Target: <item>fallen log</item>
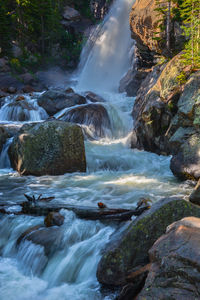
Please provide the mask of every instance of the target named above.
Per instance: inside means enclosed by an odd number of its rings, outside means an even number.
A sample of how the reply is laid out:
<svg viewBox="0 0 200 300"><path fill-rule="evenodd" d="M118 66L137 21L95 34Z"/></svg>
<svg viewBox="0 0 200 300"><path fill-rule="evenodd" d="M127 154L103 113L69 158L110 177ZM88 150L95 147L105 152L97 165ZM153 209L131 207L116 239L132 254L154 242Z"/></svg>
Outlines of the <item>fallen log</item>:
<svg viewBox="0 0 200 300"><path fill-rule="evenodd" d="M107 207L102 209L93 207L81 206L77 206L66 204L45 203L41 202L33 203L29 202L25 202L21 204L22 208L22 213L25 214L37 216L45 216L49 214L51 212L57 212L63 209L69 210L74 212L79 218L93 220L106 220L121 221L130 220L133 215L135 216L139 216L143 212L148 209L149 209L149 205L145 205L141 206L141 205L135 209L117 209L107 208Z"/></svg>

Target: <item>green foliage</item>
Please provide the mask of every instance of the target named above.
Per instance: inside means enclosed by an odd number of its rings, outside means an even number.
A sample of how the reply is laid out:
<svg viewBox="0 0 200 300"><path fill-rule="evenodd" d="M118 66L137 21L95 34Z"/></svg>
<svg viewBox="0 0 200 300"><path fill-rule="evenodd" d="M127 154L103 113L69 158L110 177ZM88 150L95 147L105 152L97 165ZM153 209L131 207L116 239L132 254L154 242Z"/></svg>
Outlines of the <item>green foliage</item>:
<svg viewBox="0 0 200 300"><path fill-rule="evenodd" d="M184 71L182 71L176 78L179 84L182 85L186 83L187 81L187 77Z"/></svg>
<svg viewBox="0 0 200 300"><path fill-rule="evenodd" d="M193 70L194 69L199 69L200 67L200 1L198 0L187 0L182 3L181 8L181 15L184 21L183 22L184 26L183 27L185 34L189 39L185 46L184 53L182 57L185 65L191 65Z"/></svg>

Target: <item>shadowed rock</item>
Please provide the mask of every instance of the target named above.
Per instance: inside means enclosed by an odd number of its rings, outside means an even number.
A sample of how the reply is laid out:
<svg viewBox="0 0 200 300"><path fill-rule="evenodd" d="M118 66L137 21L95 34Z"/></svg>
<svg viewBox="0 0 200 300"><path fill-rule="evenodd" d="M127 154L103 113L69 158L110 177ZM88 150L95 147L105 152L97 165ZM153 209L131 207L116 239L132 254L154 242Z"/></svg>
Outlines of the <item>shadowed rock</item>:
<svg viewBox="0 0 200 300"><path fill-rule="evenodd" d="M57 89L51 89L42 94L38 99L38 105L39 105L51 116L55 114L61 110L65 108L86 103L86 99L82 96L78 94L74 93L72 89L65 91Z"/></svg>
<svg viewBox="0 0 200 300"><path fill-rule="evenodd" d="M127 283L127 276L131 270L138 266L143 266L149 263L148 251L156 240L165 232L167 226L173 222L187 216L200 216L200 209L192 204L184 200L175 198L171 198L167 199L163 199L152 206L152 208L136 219L122 232L112 238L99 263L97 271L97 277L100 283L107 285L111 285L115 286L124 285Z"/></svg>
<svg viewBox="0 0 200 300"><path fill-rule="evenodd" d="M80 124L87 125L94 136L100 137L104 137L108 135L108 131L111 131L111 125L110 120L108 114L106 110L103 105L97 104L89 104L87 105L82 106L74 108L73 108L69 111L68 111L61 116L61 120Z"/></svg>

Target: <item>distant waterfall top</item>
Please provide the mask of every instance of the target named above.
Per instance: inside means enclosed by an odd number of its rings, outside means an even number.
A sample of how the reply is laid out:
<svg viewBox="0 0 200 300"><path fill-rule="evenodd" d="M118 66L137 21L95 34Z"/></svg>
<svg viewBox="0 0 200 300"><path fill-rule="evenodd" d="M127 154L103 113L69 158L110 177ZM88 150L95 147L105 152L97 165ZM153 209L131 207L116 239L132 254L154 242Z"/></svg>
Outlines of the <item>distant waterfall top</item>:
<svg viewBox="0 0 200 300"><path fill-rule="evenodd" d="M95 42L92 48L88 47L88 44L84 47L88 50L83 49L80 65L82 66L78 80L79 82L77 88L78 90L103 91L101 90L112 92L117 91L120 80L129 67L131 58L130 50L133 43L131 39L131 33L129 27L129 13L133 4L133 0L116 0L105 20L101 28L93 33L94 37L90 38Z"/></svg>

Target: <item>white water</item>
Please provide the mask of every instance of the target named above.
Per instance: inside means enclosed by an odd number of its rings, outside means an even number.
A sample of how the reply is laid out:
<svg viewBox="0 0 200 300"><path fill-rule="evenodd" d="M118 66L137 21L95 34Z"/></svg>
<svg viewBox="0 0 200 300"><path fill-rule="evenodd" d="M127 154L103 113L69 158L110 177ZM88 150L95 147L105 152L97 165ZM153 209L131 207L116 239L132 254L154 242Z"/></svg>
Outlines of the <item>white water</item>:
<svg viewBox="0 0 200 300"><path fill-rule="evenodd" d="M147 197L155 201L164 196L175 195L185 195L191 191L187 183L182 184L178 183L170 171L169 164L170 158L142 151L129 149L129 140L132 127L132 121L131 112L134 100L116 92L118 83L128 66L129 61L128 54L131 43L128 20L128 12L132 4L133 0L116 0L108 17L105 21L97 38L93 37L96 43L90 53L86 51L82 62L78 85L74 88L78 91L96 91L108 101L103 103L109 114L112 126L112 137L93 141L85 141L87 161L87 170L85 174L80 173L66 174L62 176L21 177L15 172L5 168L0 170L0 202L9 206L20 203L23 199L24 193L48 196L54 196L56 202L78 205L96 206L100 200L110 207L120 207L133 208L141 197ZM77 219L74 214L63 210L61 213L65 216L65 222L60 228L61 239L56 243L56 247L50 257L45 256L44 248L29 241L22 241L18 247L15 242L24 231L36 225L43 225L43 217L15 216L1 216L0 221L0 300L7 300L95 300L102 299L109 300L114 298L111 292L107 295L102 294L96 278L96 269L102 250L114 231L119 229L116 224L104 224L98 221L86 221ZM8 98L0 111L0 120L19 120L17 112L10 114L9 103L16 100ZM27 120L40 120L46 117L37 106L35 99L26 99L32 101L34 114L27 115ZM0 160L1 164L5 162L6 148L9 142L4 147ZM8 164L4 165L8 169Z"/></svg>
<svg viewBox="0 0 200 300"><path fill-rule="evenodd" d="M108 91L116 91L120 80L130 66L131 52L131 47L134 43L131 39L129 27L129 18L128 18L130 10L133 4L133 0L116 0L114 3L107 17L106 17L97 39L92 49L89 53L85 51L81 59L85 62L78 79L78 90L87 91L85 90ZM90 47L85 47L90 50Z"/></svg>

